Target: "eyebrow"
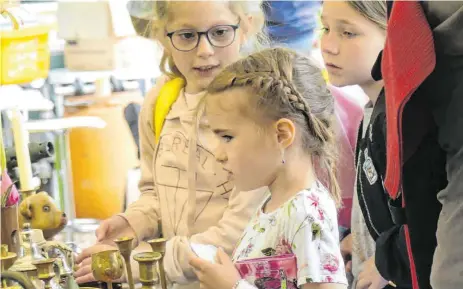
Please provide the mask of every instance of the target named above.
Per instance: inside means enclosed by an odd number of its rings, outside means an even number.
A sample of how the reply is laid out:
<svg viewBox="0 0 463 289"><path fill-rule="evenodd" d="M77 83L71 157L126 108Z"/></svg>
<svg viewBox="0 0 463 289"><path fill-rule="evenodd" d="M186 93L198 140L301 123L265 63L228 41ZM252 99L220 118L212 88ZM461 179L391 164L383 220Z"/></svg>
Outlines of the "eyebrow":
<svg viewBox="0 0 463 289"><path fill-rule="evenodd" d="M226 129L215 129L213 130L214 134L222 134L228 132L228 130Z"/></svg>
<svg viewBox="0 0 463 289"><path fill-rule="evenodd" d="M351 25L355 25L355 24L347 20L343 19L338 19L335 21L341 24ZM325 17L324 18L322 14L321 19L322 20L326 20Z"/></svg>

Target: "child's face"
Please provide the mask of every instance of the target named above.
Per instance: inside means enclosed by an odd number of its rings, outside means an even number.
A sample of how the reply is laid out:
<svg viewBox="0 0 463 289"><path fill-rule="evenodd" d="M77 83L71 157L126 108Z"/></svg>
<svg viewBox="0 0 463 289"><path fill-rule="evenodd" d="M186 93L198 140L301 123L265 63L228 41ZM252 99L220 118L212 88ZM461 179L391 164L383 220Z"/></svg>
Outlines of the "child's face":
<svg viewBox="0 0 463 289"><path fill-rule="evenodd" d="M385 31L353 9L344 1L339 2L333 1L324 1L322 15L323 33L321 39L321 46L323 58L329 75L329 79L332 84L340 87L350 85L360 85L368 83L372 81L371 71L379 53L383 49L385 41Z"/></svg>
<svg viewBox="0 0 463 289"><path fill-rule="evenodd" d="M219 140L219 144L214 152L217 161L223 164L226 170L231 171L236 187L240 190L246 191L256 189L264 186L268 186L273 182L282 163L282 159L281 152L278 148L278 143L277 134L273 132L271 123L265 129L247 116L243 116L242 109L248 92L241 88L235 88L208 97L206 108L206 117L213 131Z"/></svg>
<svg viewBox="0 0 463 289"><path fill-rule="evenodd" d="M212 46L205 35L201 36L197 47L189 51L180 51L173 46L171 39L166 36L164 40L165 47L172 57L176 66L186 79L187 84L186 91L190 93L196 93L205 89L212 80L223 68L239 59L240 48L244 39L243 28L237 28L233 42L229 45L221 48ZM232 12L229 7L228 1L197 1L189 2L173 3L170 9L170 19L173 19L166 24L166 33L182 30L193 30L199 32L204 32L218 25L238 25L239 21L239 17ZM191 36L191 34L182 34L182 40ZM226 33L233 33L232 30ZM219 33L223 33L222 29Z"/></svg>

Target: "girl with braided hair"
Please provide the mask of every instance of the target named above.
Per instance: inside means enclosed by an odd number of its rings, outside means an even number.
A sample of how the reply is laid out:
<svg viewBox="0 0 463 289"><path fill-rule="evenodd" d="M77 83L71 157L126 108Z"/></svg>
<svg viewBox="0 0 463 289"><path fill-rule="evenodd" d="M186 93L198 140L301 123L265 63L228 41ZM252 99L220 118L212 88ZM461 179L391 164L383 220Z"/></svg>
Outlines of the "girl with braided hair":
<svg viewBox="0 0 463 289"><path fill-rule="evenodd" d="M297 260L297 279L288 281L287 288L346 288L347 283L343 260L340 252L337 222L337 209L340 204L340 191L336 179L336 165L337 155L332 121L334 114L334 100L326 85L319 68L306 57L281 47L256 53L229 66L213 80L204 99L205 116L219 141L215 156L233 176L236 187L243 191L251 191L266 186L270 194L259 207L241 237L233 253L233 262L222 250L218 251L217 262L213 264L199 258L192 257L190 262L204 288L259 288L263 280L255 280L253 284L242 279L232 263L240 260L294 253ZM329 181L328 189L318 180L314 167L315 163L324 169Z"/></svg>

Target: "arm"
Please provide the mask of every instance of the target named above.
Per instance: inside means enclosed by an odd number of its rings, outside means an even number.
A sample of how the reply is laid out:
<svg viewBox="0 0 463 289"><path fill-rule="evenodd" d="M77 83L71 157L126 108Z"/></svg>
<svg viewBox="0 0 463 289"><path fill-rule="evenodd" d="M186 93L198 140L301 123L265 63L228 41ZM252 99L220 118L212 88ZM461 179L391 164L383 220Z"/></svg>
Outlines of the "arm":
<svg viewBox="0 0 463 289"><path fill-rule="evenodd" d="M153 125L153 113L155 101L160 89L167 79L166 77L160 77L157 81L155 87L149 91L145 98L140 114L139 128L141 159L141 178L139 184L141 195L139 199L131 204L123 214L120 214L129 224L136 234L137 244L146 238L155 236L159 230L158 225L159 215L159 202L154 181L153 168L154 153L156 148Z"/></svg>
<svg viewBox="0 0 463 289"><path fill-rule="evenodd" d="M461 276L461 268L463 268L463 247L461 243L463 236L463 194L463 83L463 70L460 62L451 60L449 66L443 65L439 75L443 79L434 84L440 90L435 95L435 118L439 133L438 139L440 146L445 152L447 156L446 168L448 184L443 190L438 193L437 198L443 206L437 223L437 247L434 256L431 274L431 284L434 289L455 288L463 288L463 280ZM460 13L463 13L463 9L459 9ZM450 68L452 64L456 66Z"/></svg>
<svg viewBox="0 0 463 289"><path fill-rule="evenodd" d="M411 277L410 268L404 230L404 226L394 226L394 227L380 235L376 241L375 264L380 275L387 281L392 281L398 286L402 287L411 286Z"/></svg>
<svg viewBox="0 0 463 289"><path fill-rule="evenodd" d="M222 218L216 226L211 227L204 232L194 235L190 238L183 236L177 236L171 239L167 242L164 263L165 270L168 277L171 281L178 283L186 283L192 280L196 280L196 276L189 264L190 257L192 253L188 242L208 244L223 248L228 255L231 255L233 249L246 226L255 212L257 207L263 200L267 193L267 189L259 189L251 192L240 192L234 191L231 193L228 206L224 213Z"/></svg>

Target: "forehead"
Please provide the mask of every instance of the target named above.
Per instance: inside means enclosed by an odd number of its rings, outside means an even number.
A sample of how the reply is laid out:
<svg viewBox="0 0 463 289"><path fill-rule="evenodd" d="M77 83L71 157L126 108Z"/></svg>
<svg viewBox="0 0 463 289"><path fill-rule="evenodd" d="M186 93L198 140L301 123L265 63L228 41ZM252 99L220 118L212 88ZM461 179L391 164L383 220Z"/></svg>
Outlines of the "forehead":
<svg viewBox="0 0 463 289"><path fill-rule="evenodd" d="M251 102L249 101L250 93L247 89L241 88L233 88L219 93L209 94L207 95L206 104L206 116L209 120L211 126L227 124L231 126L243 122L245 118L248 118L250 109Z"/></svg>
<svg viewBox="0 0 463 289"><path fill-rule="evenodd" d="M322 14L322 20L327 21L335 21L341 24L370 24L370 21L363 17L359 12L354 9L345 1L324 1L323 5Z"/></svg>
<svg viewBox="0 0 463 289"><path fill-rule="evenodd" d="M170 29L191 28L201 30L210 28L211 26L225 24L234 24L238 17L231 11L228 1L221 1L176 1L172 3L169 9L169 20L168 25Z"/></svg>

